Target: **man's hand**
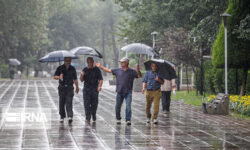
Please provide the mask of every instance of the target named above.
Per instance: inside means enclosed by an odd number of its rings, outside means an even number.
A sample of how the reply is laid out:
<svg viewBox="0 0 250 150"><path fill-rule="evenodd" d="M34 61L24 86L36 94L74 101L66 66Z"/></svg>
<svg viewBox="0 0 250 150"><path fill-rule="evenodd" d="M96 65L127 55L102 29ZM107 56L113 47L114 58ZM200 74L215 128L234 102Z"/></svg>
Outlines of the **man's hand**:
<svg viewBox="0 0 250 150"><path fill-rule="evenodd" d="M76 93L78 94L79 91L79 87L76 87L75 92Z"/></svg>
<svg viewBox="0 0 250 150"><path fill-rule="evenodd" d="M82 70L81 75L84 76L85 72L83 71Z"/></svg>
<svg viewBox="0 0 250 150"><path fill-rule="evenodd" d="M95 63L95 65L96 67L101 68L101 64L99 63Z"/></svg>
<svg viewBox="0 0 250 150"><path fill-rule="evenodd" d="M159 80L160 80L158 76L156 76L155 80L159 82Z"/></svg>
<svg viewBox="0 0 250 150"><path fill-rule="evenodd" d="M63 74L61 73L59 77L59 79L63 79Z"/></svg>
<svg viewBox="0 0 250 150"><path fill-rule="evenodd" d="M142 94L146 93L145 92L145 88L142 89Z"/></svg>
<svg viewBox="0 0 250 150"><path fill-rule="evenodd" d="M97 90L99 93L102 89L102 87L98 87Z"/></svg>

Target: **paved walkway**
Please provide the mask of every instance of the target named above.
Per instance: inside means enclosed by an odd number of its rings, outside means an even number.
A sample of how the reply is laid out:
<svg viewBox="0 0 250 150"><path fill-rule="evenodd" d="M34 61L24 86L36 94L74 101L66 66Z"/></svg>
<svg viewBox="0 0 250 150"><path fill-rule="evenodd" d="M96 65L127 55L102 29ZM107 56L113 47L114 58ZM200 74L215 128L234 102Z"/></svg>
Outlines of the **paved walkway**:
<svg viewBox="0 0 250 150"><path fill-rule="evenodd" d="M167 116L162 115L161 111L159 115L159 125L145 124L145 97L140 93L133 93L132 111L132 125L127 127L123 121L121 125L116 125L115 120L115 97L114 86L109 86L105 80L104 88L99 97L99 105L97 115L97 120L96 124L89 124L85 123L82 99L82 92L75 96L74 101L74 121L72 125L68 125L66 121L64 124L59 124L57 85L57 81L47 80L13 80L15 81L0 80L0 113L11 112L20 109L27 111L30 109L35 109L39 112L44 112L51 117L51 126L46 122L35 124L31 127L25 122L11 129L1 114L0 128L0 149L68 149L72 150L77 149L139 149L143 150L166 149L192 149L196 150L201 149L250 149L250 122L237 120L227 116L219 116L203 114L200 108L188 105L181 102L171 102L171 114ZM125 111L123 104L122 117Z"/></svg>

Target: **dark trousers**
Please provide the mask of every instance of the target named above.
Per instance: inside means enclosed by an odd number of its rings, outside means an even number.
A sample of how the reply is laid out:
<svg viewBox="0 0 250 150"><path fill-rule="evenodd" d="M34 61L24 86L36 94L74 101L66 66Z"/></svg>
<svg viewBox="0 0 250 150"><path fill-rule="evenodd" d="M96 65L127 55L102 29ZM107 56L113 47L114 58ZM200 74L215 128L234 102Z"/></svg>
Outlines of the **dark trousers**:
<svg viewBox="0 0 250 150"><path fill-rule="evenodd" d="M65 105L66 107L67 116L73 118L72 102L74 94L74 88L72 87L64 88L60 87L58 88L59 94L59 113L61 117L61 118L65 118L66 116L65 109Z"/></svg>
<svg viewBox="0 0 250 150"><path fill-rule="evenodd" d="M171 91L162 91L162 107L163 111L170 111L170 107L171 97L170 99L171 95Z"/></svg>
<svg viewBox="0 0 250 150"><path fill-rule="evenodd" d="M83 91L83 96L84 106L85 110L86 120L90 121L92 115L92 120L96 121L96 113L98 105L98 99L99 91L98 93L97 88L92 89L84 88Z"/></svg>

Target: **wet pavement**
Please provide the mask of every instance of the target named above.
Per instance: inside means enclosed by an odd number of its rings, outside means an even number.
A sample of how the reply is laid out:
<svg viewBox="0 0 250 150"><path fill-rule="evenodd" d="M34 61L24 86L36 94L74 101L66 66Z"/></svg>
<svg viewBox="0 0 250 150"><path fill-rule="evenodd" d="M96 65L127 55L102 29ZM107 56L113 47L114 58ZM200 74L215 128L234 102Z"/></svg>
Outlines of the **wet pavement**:
<svg viewBox="0 0 250 150"><path fill-rule="evenodd" d="M13 80L15 81L0 80L0 107L1 111L0 134L0 149L58 149L68 149L72 150L77 149L139 149L143 150L166 149L192 149L196 150L200 149L204 150L211 149L250 149L250 121L238 120L229 116L219 116L203 114L200 108L175 101L171 103L171 114L165 115L160 112L158 125L146 124L145 107L145 97L140 93L133 93L132 112L132 126L127 126L124 120L125 104L124 102L121 115L123 116L122 125L116 125L115 118L115 97L114 86L109 86L105 80L103 89L99 96L99 104L97 114L97 122L89 124L85 122L85 118L82 99L82 92L74 96L74 120L71 126L66 121L59 124L58 105L57 82L52 80ZM7 123L3 116L4 113L18 110L18 108L26 112L30 109L37 110L37 112L43 112L51 118L46 122L35 123L30 126L26 122L22 122L21 124L11 128Z"/></svg>

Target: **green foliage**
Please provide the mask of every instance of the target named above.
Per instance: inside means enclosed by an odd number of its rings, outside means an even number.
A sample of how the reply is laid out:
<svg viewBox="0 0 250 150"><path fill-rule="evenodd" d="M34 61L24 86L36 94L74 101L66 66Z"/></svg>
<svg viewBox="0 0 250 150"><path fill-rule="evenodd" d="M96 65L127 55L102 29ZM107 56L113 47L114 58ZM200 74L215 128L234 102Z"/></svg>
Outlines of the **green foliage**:
<svg viewBox="0 0 250 150"><path fill-rule="evenodd" d="M247 22L250 11L249 6L250 8L250 3L246 0L230 0L226 12L230 14L232 16L227 18L228 22L227 24L228 28L228 61L229 67L249 67L250 59L249 46L250 48L250 40L247 38L243 38L248 36L248 31L244 32L240 34L244 27L246 27L249 31L249 22ZM224 64L224 56L225 58L224 51L224 26L220 24L219 32L213 46L213 62L216 67L222 67Z"/></svg>

